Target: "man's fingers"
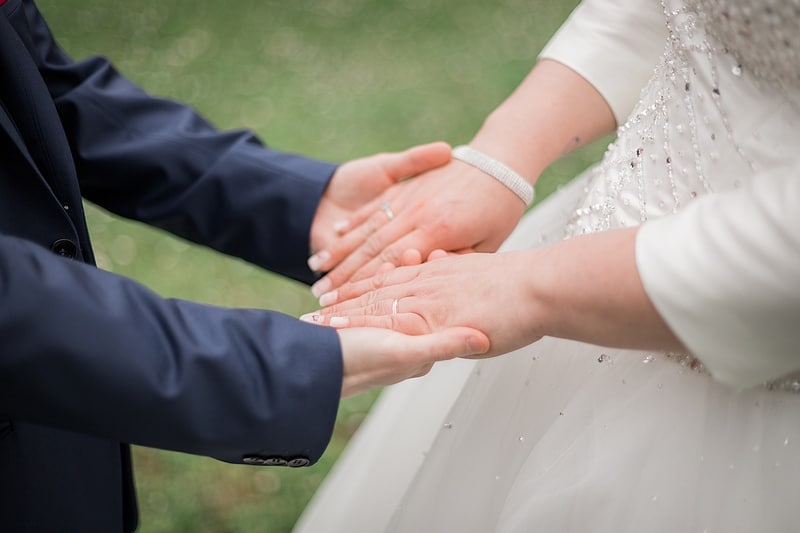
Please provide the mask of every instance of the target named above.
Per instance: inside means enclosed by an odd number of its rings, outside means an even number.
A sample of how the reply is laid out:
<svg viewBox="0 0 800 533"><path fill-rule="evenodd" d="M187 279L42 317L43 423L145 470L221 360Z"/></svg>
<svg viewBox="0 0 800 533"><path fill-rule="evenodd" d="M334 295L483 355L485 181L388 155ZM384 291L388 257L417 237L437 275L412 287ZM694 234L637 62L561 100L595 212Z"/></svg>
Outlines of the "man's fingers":
<svg viewBox="0 0 800 533"><path fill-rule="evenodd" d="M319 299L320 306L324 307L322 313L330 315L341 309L350 309L365 308L372 306L371 313L389 314L392 310L385 302L391 302L393 298L403 299L414 296L407 293L405 288L398 286L410 281L416 277L419 269L413 266L395 268L375 275L369 278L353 282L348 282L339 287L321 295ZM383 307L374 307L382 304ZM412 305L411 309L415 309Z"/></svg>
<svg viewBox="0 0 800 533"><path fill-rule="evenodd" d="M488 352L490 348L490 341L484 333L476 329L465 327L452 327L426 335L412 336L407 339L409 349L414 352L422 353L425 360L436 361L448 360L458 357L467 357L476 356Z"/></svg>
<svg viewBox="0 0 800 533"><path fill-rule="evenodd" d="M416 372L409 378L417 378L422 377L428 374L432 368L434 363L429 363L424 365Z"/></svg>
<svg viewBox="0 0 800 533"><path fill-rule="evenodd" d="M386 159L384 166L388 176L395 181L400 181L406 178L415 176L431 169L444 165L450 161L451 148L446 142L435 142L427 144L416 146L399 153L386 154Z"/></svg>
<svg viewBox="0 0 800 533"><path fill-rule="evenodd" d="M477 354L488 349L489 343L488 339L482 332L469 328L457 327L430 334L415 336L391 331L372 328L357 328L340 330L339 335L342 348L344 374L342 388L343 397L376 387L383 386L426 374L434 363L438 361Z"/></svg>

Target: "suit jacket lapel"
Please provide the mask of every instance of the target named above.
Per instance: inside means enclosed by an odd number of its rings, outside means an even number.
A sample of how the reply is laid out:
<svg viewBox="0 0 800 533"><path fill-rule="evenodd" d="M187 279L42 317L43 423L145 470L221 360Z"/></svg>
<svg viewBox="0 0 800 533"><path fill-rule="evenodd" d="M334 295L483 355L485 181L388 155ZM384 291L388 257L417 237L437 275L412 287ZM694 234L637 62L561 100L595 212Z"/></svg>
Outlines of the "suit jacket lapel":
<svg viewBox="0 0 800 533"><path fill-rule="evenodd" d="M8 138L17 148L19 152L30 165L36 170L36 165L26 145L24 140L11 115L6 107L0 94L0 129L6 133ZM0 24L1 26L0 31L4 33L11 30L7 25L4 19ZM0 18L5 19L6 16L4 10L0 10ZM0 6L4 5L7 0L0 0ZM9 84L9 81L4 82Z"/></svg>
<svg viewBox="0 0 800 533"><path fill-rule="evenodd" d="M56 196L62 201L81 197L73 189L76 180L66 179L65 173L74 175L74 167L68 142L61 126L55 105L32 57L5 14L0 13L0 67L7 77L0 86L0 96L6 105L7 115L3 126L24 156L47 182Z"/></svg>
<svg viewBox="0 0 800 533"><path fill-rule="evenodd" d="M38 174L38 169L19 131L7 110L0 99L0 128L6 135L9 141L13 143L17 148L20 154Z"/></svg>

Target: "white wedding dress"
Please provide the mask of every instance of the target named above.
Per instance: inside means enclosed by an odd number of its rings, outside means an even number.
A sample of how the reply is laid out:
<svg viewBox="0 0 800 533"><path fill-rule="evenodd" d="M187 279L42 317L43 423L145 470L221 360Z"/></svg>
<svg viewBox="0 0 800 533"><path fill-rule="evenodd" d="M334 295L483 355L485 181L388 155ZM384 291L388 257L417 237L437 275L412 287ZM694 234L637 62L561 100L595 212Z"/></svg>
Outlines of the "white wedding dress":
<svg viewBox="0 0 800 533"><path fill-rule="evenodd" d="M800 530L800 382L786 376L742 391L719 382L693 357L615 350L547 337L517 352L481 362L459 360L437 365L429 376L387 388L297 525L296 532L627 532L779 532ZM533 209L506 243L504 249L540 246L576 234L638 224L679 212L699 198L753 186L769 188L773 174L800 179L800 2L794 0L595 1L584 2L542 54L566 63L591 81L607 98L622 125L602 162ZM630 104L624 88L637 80L647 70ZM787 320L800 328L796 304ZM609 34L622 35L619 42L605 42ZM611 78L601 71L619 68Z"/></svg>

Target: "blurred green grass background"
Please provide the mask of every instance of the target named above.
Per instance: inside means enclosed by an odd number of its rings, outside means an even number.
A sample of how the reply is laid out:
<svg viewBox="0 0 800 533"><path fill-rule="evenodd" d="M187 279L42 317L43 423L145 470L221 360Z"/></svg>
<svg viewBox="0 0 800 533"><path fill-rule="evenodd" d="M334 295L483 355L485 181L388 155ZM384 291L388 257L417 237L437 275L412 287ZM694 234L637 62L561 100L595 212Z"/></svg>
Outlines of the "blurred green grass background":
<svg viewBox="0 0 800 533"><path fill-rule="evenodd" d="M241 0L234 2L181 0L122 2L107 0L39 0L39 5L62 46L76 59L98 54L110 57L121 71L152 93L189 102L221 128L253 128L271 147L338 162L380 151L399 150L418 143L442 139L454 144L467 142L489 112L513 90L531 68L540 49L576 4L576 0L509 0L474 2L459 0L343 0L311 1ZM341 402L334 438L319 464L305 469L254 468L220 463L210 459L143 448L134 448L142 532L288 532L376 397L372 392ZM296 316L316 307L306 287L88 206L90 226L100 267L140 280L161 294L226 306L271 308ZM537 186L539 200L601 155L604 144L597 143L550 167Z"/></svg>

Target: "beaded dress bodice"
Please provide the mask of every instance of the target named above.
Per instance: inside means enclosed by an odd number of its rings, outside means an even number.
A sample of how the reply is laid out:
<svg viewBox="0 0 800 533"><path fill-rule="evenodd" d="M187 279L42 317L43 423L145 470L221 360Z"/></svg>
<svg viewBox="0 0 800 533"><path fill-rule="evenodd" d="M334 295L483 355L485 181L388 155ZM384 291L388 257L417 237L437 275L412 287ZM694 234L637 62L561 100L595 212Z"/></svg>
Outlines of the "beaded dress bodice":
<svg viewBox="0 0 800 533"><path fill-rule="evenodd" d="M601 164L597 166L567 227L567 236L640 224L646 220L676 212L704 193L727 191L759 177L760 171L784 166L788 172L800 170L800 0L662 0L667 36L664 52L629 119L621 125Z"/></svg>

